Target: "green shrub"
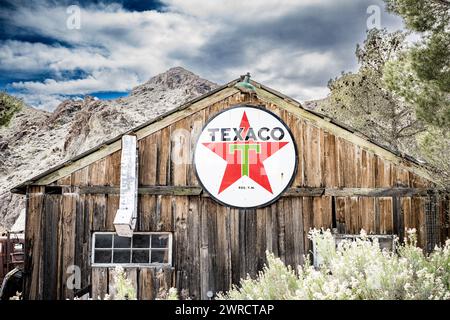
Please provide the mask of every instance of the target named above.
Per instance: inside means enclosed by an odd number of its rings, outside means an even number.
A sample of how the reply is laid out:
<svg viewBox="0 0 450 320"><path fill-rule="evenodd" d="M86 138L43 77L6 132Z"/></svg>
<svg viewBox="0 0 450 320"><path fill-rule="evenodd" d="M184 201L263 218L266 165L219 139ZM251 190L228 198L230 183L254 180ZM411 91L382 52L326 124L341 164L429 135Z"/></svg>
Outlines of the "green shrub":
<svg viewBox="0 0 450 320"><path fill-rule="evenodd" d="M4 92L0 92L0 127L3 126L7 126L9 123L12 117L16 112L20 111L23 106L23 101L12 96L11 96Z"/></svg>
<svg viewBox="0 0 450 320"><path fill-rule="evenodd" d="M298 266L297 273L271 253L267 252L267 265L258 275L256 279L249 278L241 280L240 286L235 286L228 292L219 294L218 299L243 299L247 300L268 299L321 299L450 299L450 239L442 247L438 247L429 255L424 254L423 250L416 246L416 239L415 230L408 230L408 237L404 244L397 243L397 253L380 249L377 239L369 240L364 232L355 240L344 240L335 246L334 239L330 231L311 230L310 237L316 246L321 259L321 266L317 269L310 265L309 259L305 258L306 263L302 266Z"/></svg>
<svg viewBox="0 0 450 320"><path fill-rule="evenodd" d="M115 291L110 295L106 295L104 300L136 300L136 291L130 279L128 279L126 274L124 270L121 266L116 266L113 272L113 277L114 285L110 287Z"/></svg>

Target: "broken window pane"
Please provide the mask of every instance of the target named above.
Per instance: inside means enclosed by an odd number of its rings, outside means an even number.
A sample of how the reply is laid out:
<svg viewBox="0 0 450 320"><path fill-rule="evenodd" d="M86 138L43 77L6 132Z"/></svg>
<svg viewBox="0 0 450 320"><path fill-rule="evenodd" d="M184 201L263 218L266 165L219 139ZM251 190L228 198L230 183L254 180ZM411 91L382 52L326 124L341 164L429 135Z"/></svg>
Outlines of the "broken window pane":
<svg viewBox="0 0 450 320"><path fill-rule="evenodd" d="M152 244L151 242L152 248L166 248L168 247L168 243L169 235L165 234L160 234L158 235L152 235Z"/></svg>

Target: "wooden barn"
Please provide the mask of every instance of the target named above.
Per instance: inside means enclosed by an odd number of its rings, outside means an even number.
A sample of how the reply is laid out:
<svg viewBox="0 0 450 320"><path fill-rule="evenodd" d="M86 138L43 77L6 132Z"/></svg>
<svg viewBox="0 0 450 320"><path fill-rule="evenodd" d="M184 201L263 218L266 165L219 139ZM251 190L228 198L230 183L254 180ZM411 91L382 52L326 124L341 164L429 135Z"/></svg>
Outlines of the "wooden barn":
<svg viewBox="0 0 450 320"><path fill-rule="evenodd" d="M298 265L312 248L308 236L309 228L329 228L340 234L358 234L361 228L374 235L397 235L403 238L405 228L417 228L419 244L428 250L449 236L448 195L440 193L427 170L413 159L401 156L371 141L366 137L324 116L303 108L301 104L259 83L241 77L91 150L14 188L12 192L26 194L26 211L24 299L72 299L77 292L88 292L95 299L109 293L113 280L112 273L115 266L122 265L136 288L138 299L155 299L162 290L175 286L184 297L207 299L214 293L228 289L248 274L253 276L264 266L266 249L273 252L289 265ZM237 106L266 110L289 129L290 137L295 144L295 166L291 177L280 182L280 194L269 199L262 205L230 205L205 190L206 183L200 183L193 151L205 125L223 111ZM137 163L136 205L130 225L131 235L121 237L117 233L117 217L126 194L125 186L132 187L122 176L127 163ZM137 159L123 157L122 148L125 136L134 137ZM263 126L258 133L259 138L281 140L284 136ZM241 128L253 120L249 115L248 119L242 116ZM81 279L74 288L72 276L78 273ZM282 158L269 164L274 168L286 161ZM224 138L228 137L228 131L216 131ZM240 173L251 177L252 170Z"/></svg>

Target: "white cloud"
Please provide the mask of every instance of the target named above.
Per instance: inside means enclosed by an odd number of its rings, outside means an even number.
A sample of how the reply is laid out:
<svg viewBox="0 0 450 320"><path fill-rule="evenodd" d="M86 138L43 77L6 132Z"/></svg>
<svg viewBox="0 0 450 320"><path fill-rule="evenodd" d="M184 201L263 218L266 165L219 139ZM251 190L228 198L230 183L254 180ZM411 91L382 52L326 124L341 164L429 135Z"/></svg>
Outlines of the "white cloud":
<svg viewBox="0 0 450 320"><path fill-rule="evenodd" d="M43 94L83 94L98 91L125 91L147 80L151 76L164 71L179 62L169 57L171 52L182 51L186 54L196 55L195 49L202 45L214 28L195 21L194 18L173 13L162 13L154 11L136 12L127 12L118 5L101 5L81 9L81 30L70 30L66 28L67 9L61 6L57 7L46 5L35 7L24 7L9 13L16 26L27 29L42 36L48 37L70 45L70 47L20 41L3 41L0 45L0 70L7 72L19 71L38 74L52 72L56 77L42 81L24 81L14 82L10 87L24 92L28 103L40 101ZM86 76L80 79L58 79L58 75L80 69ZM28 99L34 92L40 99ZM1 16L6 17L5 11Z"/></svg>
<svg viewBox="0 0 450 320"><path fill-rule="evenodd" d="M216 1L190 0L165 0L161 1L168 6L170 10L181 13L210 20L234 21L260 23L260 22L279 18L294 11L305 9L311 5L325 5L331 2L326 0L303 0L299 1L287 0L250 0L246 1L238 0Z"/></svg>
<svg viewBox="0 0 450 320"><path fill-rule="evenodd" d="M27 33L57 40L54 44L35 43L7 40L0 43L0 73L25 73L29 75L52 74L42 81L17 81L11 84L12 88L19 91L30 104L51 108L52 101L56 104L65 95L85 94L97 91L126 91L173 66L181 65L212 81L225 82L249 70L256 80L277 88L298 99L320 98L327 93L326 84L329 78L355 65L353 50L357 38L352 38L352 30L345 29L337 35L343 38L334 42L351 42L352 49L344 54L332 45L309 36L311 32L327 35L326 30L311 29L311 15L318 18L321 24L319 28L326 28L333 20L342 19L340 9L352 8L354 0L344 0L338 3L328 0L289 1L253 0L204 1L164 0L167 9L163 12L151 11L131 12L116 4L92 4L81 9L81 29L69 30L66 25L66 6L43 2L17 7L15 11L1 10L0 16ZM358 21L363 24L366 15L364 7ZM354 27L363 33L364 25ZM354 22L342 20L342 24ZM333 9L325 15L328 7Z"/></svg>
<svg viewBox="0 0 450 320"><path fill-rule="evenodd" d="M71 49L58 45L53 46L40 43L33 43L21 41L7 40L0 43L0 70L5 71L11 71L15 70L24 71L31 73L35 72L50 71L58 72L79 69L89 72L99 68L109 67L113 67L110 60L97 49L92 47Z"/></svg>
<svg viewBox="0 0 450 320"><path fill-rule="evenodd" d="M67 96L59 95L54 95L42 94L31 92L24 93L20 93L15 95L27 102L28 105L42 109L48 111L54 111L55 107L68 98Z"/></svg>

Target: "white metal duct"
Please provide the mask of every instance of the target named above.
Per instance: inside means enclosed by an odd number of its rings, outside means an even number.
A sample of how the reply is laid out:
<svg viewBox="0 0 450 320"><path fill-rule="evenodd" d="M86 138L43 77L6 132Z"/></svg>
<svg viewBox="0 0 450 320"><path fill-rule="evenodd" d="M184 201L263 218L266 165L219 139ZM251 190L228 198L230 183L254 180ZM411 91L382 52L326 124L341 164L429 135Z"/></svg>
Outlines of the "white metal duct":
<svg viewBox="0 0 450 320"><path fill-rule="evenodd" d="M138 165L137 144L137 140L136 136L130 135L123 135L122 140L121 167L120 186L120 205L115 217L114 222L115 230L119 236L128 237L132 237L136 224L137 217L138 175Z"/></svg>

